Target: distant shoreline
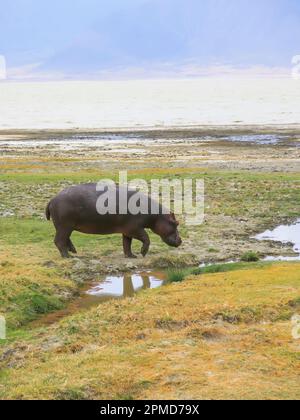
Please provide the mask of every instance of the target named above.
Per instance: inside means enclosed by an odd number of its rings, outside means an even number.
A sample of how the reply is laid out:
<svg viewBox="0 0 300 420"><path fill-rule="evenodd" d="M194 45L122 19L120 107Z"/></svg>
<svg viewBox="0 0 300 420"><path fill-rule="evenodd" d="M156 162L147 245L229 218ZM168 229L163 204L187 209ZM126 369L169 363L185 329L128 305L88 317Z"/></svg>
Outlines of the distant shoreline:
<svg viewBox="0 0 300 420"><path fill-rule="evenodd" d="M267 134L300 135L300 124L281 124L273 125L224 125L214 126L210 125L173 127L146 127L124 128L92 128L48 129L49 128L41 129L0 129L0 140L8 138L33 138L37 137L48 138L53 136L60 137L79 135L136 135L149 137L150 136L157 137L163 134L173 136L184 136L226 135L239 134L237 135Z"/></svg>

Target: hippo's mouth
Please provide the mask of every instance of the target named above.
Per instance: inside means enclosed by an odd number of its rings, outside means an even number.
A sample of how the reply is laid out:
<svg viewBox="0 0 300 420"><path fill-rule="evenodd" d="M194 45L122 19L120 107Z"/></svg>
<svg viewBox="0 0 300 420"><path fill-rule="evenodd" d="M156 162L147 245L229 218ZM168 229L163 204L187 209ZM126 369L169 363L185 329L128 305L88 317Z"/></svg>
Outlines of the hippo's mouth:
<svg viewBox="0 0 300 420"><path fill-rule="evenodd" d="M178 239L169 238L165 238L163 239L166 244L174 248L179 248L182 244L182 240L180 238Z"/></svg>
<svg viewBox="0 0 300 420"><path fill-rule="evenodd" d="M178 248L182 245L182 241L180 238L179 242L178 240L174 246L177 248Z"/></svg>

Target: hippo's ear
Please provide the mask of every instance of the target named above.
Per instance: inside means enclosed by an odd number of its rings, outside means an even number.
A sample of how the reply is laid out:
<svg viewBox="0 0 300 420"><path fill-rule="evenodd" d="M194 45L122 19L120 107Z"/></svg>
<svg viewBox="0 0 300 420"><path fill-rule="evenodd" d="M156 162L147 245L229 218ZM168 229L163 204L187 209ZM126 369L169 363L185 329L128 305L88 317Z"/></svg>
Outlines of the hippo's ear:
<svg viewBox="0 0 300 420"><path fill-rule="evenodd" d="M171 211L170 215L172 219L172 222L174 222L176 226L179 226L179 222L178 222L174 213L172 212Z"/></svg>

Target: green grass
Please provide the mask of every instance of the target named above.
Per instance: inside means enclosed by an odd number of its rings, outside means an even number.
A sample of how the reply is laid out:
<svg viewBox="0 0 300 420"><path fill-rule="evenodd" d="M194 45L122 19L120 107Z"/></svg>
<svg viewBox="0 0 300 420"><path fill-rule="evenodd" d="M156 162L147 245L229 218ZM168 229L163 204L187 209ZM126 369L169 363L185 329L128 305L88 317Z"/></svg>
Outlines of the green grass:
<svg viewBox="0 0 300 420"><path fill-rule="evenodd" d="M180 168L170 170L166 169L161 170L157 168L146 168L141 170L136 174L130 171L128 175L128 180L137 178L137 175L143 179L150 180L154 177L158 179L169 177L174 178L183 178L181 177L195 178L200 175L208 179L212 179L219 177L225 180L235 179L236 180L242 179L246 181L258 181L263 180L268 181L272 180L281 181L292 181L297 180L300 182L300 173L280 173L274 172L266 173L231 170L222 170L207 168L192 168L184 171ZM117 171L109 170L101 170L97 171L93 170L87 171L83 169L78 173L71 172L49 173L46 171L41 173L31 172L13 172L4 174L0 174L0 181L15 181L25 183L46 183L44 182L54 183L66 181L79 182L95 182L99 181L99 177L109 178L117 180Z"/></svg>
<svg viewBox="0 0 300 420"><path fill-rule="evenodd" d="M53 223L45 220L41 220L34 218L16 218L12 217L7 219L0 218L0 238L5 239L5 243L8 245L34 244L38 244L44 247L50 248L54 247L53 241L55 233ZM109 243L113 247L115 247L121 243L119 235L108 235L104 236L96 235L86 235L74 232L72 237L78 247L88 248L92 249L96 246Z"/></svg>
<svg viewBox="0 0 300 420"><path fill-rule="evenodd" d="M218 263L205 266L205 267L188 268L178 269L171 269L167 270L167 281L170 283L175 283L184 281L187 277L191 275L196 276L200 275L218 273L222 273L240 270L245 270L254 268L258 269L270 266L271 262L259 262L255 261L258 263L247 262L223 263L218 264Z"/></svg>
<svg viewBox="0 0 300 420"><path fill-rule="evenodd" d="M202 170L187 172L163 171L146 169L140 173L128 175L129 180L139 177L149 182L153 178L160 179L164 178L177 179L191 178L195 180L202 177L205 181L206 187L206 204L210 206L209 214L214 215L224 215L234 217L253 217L268 221L276 214L276 218L285 217L299 217L300 183L300 174L254 173L229 171L225 172L219 171L206 171ZM117 180L117 172L95 172L91 173L82 171L78 173L33 174L9 174L0 176L0 182L4 183L5 188L0 191L0 202L6 207L14 210L17 216L33 216L39 219L43 214L48 200L68 185L91 181L96 182L103 177ZM214 251L212 246L210 252ZM29 208L25 207L30 204Z"/></svg>
<svg viewBox="0 0 300 420"><path fill-rule="evenodd" d="M62 298L57 296L40 292L41 293L33 292L28 292L21 294L19 294L14 298L10 300L10 303L13 308L15 308L10 314L9 319L19 319L22 324L25 324L37 318L37 316L58 310L63 308L65 303Z"/></svg>
<svg viewBox="0 0 300 420"><path fill-rule="evenodd" d="M245 253L244 253L241 258L241 261L246 262L255 262L259 261L260 258L257 252L253 251L249 251Z"/></svg>
<svg viewBox="0 0 300 420"><path fill-rule="evenodd" d="M190 274L195 275L207 274L218 273L222 273L234 271L239 270L245 270L255 268L263 268L270 265L270 263L268 262L248 263L250 262L237 262L233 263L226 263L214 264L208 265L204 267L195 268L190 270Z"/></svg>
<svg viewBox="0 0 300 420"><path fill-rule="evenodd" d="M189 270L171 269L167 271L167 281L170 283L178 283L183 281L189 273Z"/></svg>

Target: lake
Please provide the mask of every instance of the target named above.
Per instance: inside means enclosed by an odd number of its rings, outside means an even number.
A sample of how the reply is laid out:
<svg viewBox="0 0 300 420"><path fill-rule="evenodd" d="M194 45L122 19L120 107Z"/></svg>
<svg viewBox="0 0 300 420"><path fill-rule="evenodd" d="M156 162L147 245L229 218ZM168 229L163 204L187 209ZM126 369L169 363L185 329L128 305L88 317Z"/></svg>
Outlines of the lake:
<svg viewBox="0 0 300 420"><path fill-rule="evenodd" d="M222 78L204 78L195 80L97 81L78 81L22 83L0 82L0 129L104 129L136 129L201 126L206 125L283 125L298 124L300 120L300 82L287 78L230 79Z"/></svg>

